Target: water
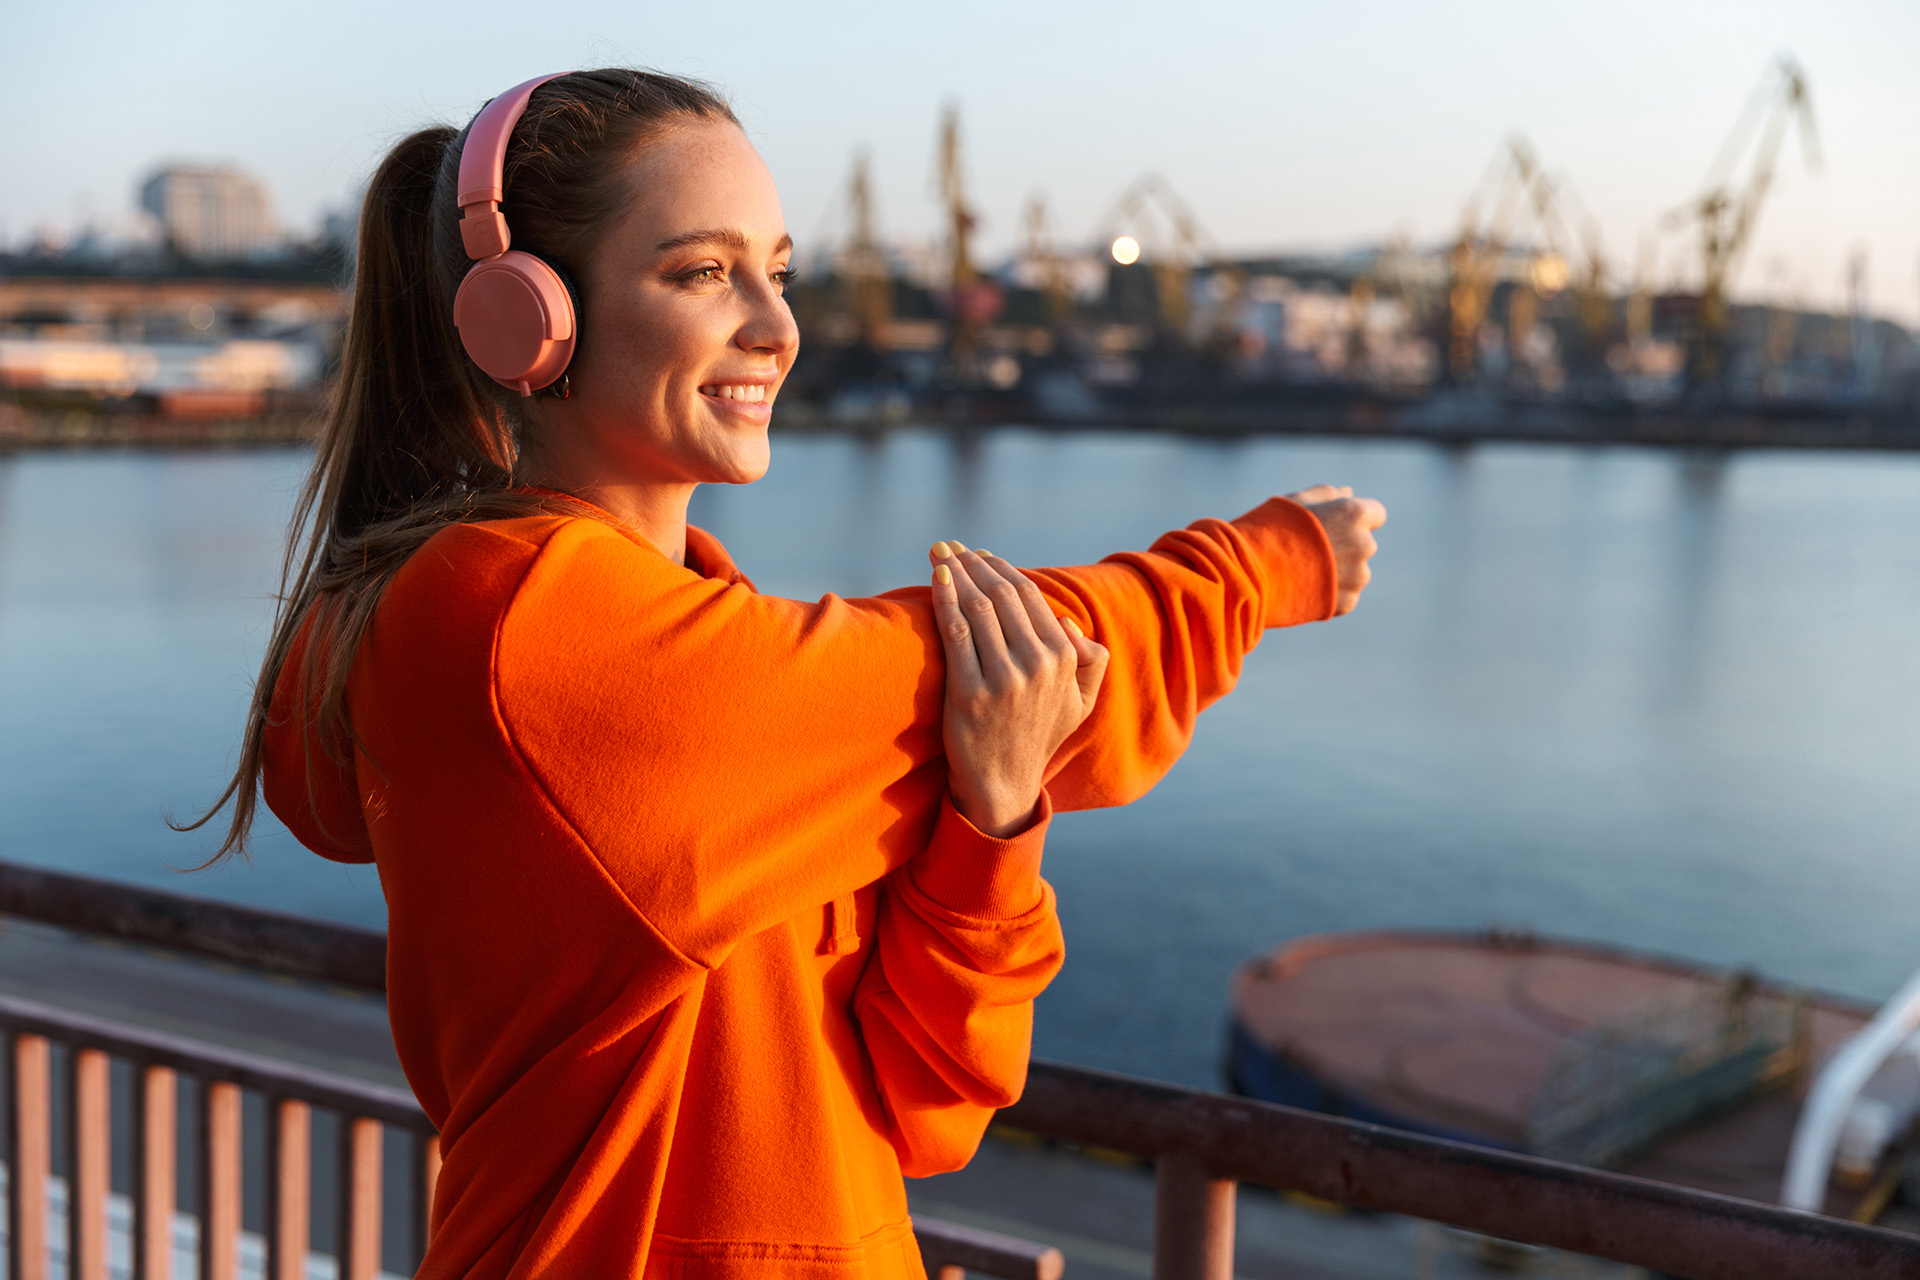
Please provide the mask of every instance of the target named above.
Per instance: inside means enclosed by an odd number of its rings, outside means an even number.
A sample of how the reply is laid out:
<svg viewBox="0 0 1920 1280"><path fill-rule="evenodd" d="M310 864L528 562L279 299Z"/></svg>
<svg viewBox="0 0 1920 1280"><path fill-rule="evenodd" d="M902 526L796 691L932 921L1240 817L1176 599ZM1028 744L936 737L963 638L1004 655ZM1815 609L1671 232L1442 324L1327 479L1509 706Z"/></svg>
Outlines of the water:
<svg viewBox="0 0 1920 1280"><path fill-rule="evenodd" d="M1046 863L1063 908L1070 960L1039 1010L1037 1053L1202 1085L1213 1084L1227 975L1241 958L1301 932L1362 927L1517 925L1739 965L1868 999L1886 996L1920 961L1920 455L1696 454L1597 448L1275 440L1225 442L1005 431L976 436L779 437L772 475L750 489L702 491L695 512L765 590L804 597L872 592L921 579L929 542L950 535L1029 563L1083 562L1206 514L1234 514L1273 492L1331 479L1383 498L1391 510L1373 588L1354 617L1267 636L1236 694L1203 716L1195 746L1159 789L1132 807L1059 819ZM382 920L376 876L308 856L269 820L250 863L182 877L212 842L167 831L162 813L191 814L223 785L267 623L281 527L306 456L272 451L215 455L47 454L0 462L0 857L363 923Z"/></svg>

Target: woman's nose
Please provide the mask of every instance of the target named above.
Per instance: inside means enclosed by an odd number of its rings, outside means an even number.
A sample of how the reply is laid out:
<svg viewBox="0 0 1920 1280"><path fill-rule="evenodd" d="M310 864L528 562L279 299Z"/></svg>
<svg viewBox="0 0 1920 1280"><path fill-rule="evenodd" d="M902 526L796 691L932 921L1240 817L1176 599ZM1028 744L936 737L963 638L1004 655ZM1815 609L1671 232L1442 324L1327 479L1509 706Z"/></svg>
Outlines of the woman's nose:
<svg viewBox="0 0 1920 1280"><path fill-rule="evenodd" d="M770 283L754 291L749 300L749 313L737 337L739 344L748 350L765 351L778 355L790 354L797 349L799 338L797 325L783 296Z"/></svg>

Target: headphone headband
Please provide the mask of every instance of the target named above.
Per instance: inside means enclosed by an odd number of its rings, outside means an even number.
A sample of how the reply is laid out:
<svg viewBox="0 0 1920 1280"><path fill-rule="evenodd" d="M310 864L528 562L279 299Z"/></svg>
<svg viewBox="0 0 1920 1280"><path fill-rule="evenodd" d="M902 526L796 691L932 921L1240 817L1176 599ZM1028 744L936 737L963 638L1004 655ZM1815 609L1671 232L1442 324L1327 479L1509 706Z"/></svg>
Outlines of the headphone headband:
<svg viewBox="0 0 1920 1280"><path fill-rule="evenodd" d="M511 131L525 110L533 90L564 72L531 79L489 100L471 124L460 157L457 202L463 212L460 227L464 247L470 259L483 260L506 252L511 242L506 220L497 208L504 198L504 159Z"/></svg>

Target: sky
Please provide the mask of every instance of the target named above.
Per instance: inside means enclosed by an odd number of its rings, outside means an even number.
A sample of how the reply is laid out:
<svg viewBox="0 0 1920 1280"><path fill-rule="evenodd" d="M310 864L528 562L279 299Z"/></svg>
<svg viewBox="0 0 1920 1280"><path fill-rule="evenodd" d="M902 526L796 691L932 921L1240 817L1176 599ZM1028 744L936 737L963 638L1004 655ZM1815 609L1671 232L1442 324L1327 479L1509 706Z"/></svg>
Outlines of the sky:
<svg viewBox="0 0 1920 1280"><path fill-rule="evenodd" d="M1445 241L1503 139L1519 132L1592 211L1618 278L1628 279L1648 250L1656 285L1684 282L1693 242L1662 220L1696 191L1765 70L1783 52L1799 60L1811 85L1822 163L1814 172L1790 139L1735 293L1817 307L1844 306L1849 260L1864 251L1871 310L1920 323L1920 3L1879 0L1618 0L1605 4L1451 0L1052 2L733 4L469 0L461 5L345 0L302 6L214 0L0 0L1 242L18 243L38 227L125 216L142 176L167 159L235 163L265 179L289 228L310 231L326 209L342 207L392 141L427 122L464 122L486 97L538 73L600 65L642 65L709 80L726 92L774 171L801 253L833 238L853 153L871 153L884 235L926 241L939 233L933 150L942 106L959 104L970 193L988 257L1020 242L1025 202L1043 194L1058 242L1091 245L1109 225L1114 200L1142 172L1160 172L1227 251L1331 251L1372 243L1402 230L1420 244Z"/></svg>

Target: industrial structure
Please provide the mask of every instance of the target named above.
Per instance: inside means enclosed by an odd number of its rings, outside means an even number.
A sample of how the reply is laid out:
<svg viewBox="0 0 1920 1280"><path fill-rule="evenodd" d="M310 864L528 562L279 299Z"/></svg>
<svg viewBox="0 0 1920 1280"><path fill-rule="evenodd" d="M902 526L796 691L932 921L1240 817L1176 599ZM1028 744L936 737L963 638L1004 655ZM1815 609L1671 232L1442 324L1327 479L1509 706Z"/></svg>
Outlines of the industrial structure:
<svg viewBox="0 0 1920 1280"><path fill-rule="evenodd" d="M1149 172L1127 185L1092 234L1076 246L1051 228L1042 194L1029 199L1021 246L996 271L983 268L971 241L979 217L967 200L958 110L948 107L939 124L936 175L946 240L934 265L881 246L867 161L858 160L848 186L851 232L824 273L792 297L809 342L789 394L831 422L907 416L1270 426L1299 424L1498 427L1500 420L1556 421L1562 433L1595 434L1591 423L1637 417L1920 418L1913 335L1854 306L1844 316L1733 302L1732 292L1791 132L1799 132L1810 169L1819 163L1807 75L1786 57L1769 69L1700 189L1643 241L1639 266L1626 273L1572 184L1518 134L1506 140L1465 202L1450 240L1420 247L1402 233L1373 249L1329 257L1248 258L1225 255L1165 177ZM1660 237L1682 240L1693 263L1690 292L1655 291L1648 248Z"/></svg>
<svg viewBox="0 0 1920 1280"><path fill-rule="evenodd" d="M1059 229L1041 192L1027 199L1018 247L999 264L981 260L959 108L949 104L938 119L931 174L940 214L938 243L918 250L887 241L869 157L853 157L835 235L788 294L806 341L782 400L782 424L883 424L909 419L1131 425L1216 430L1396 431L1415 434L1826 443L1920 442L1920 366L1911 332L1864 312L1864 263L1854 260L1844 314L1733 301L1735 286L1794 132L1811 169L1819 162L1808 76L1786 57L1770 67L1699 189L1643 235L1635 265L1607 244L1571 182L1517 133L1501 142L1446 240L1422 244L1400 231L1375 246L1333 256L1230 256L1164 175L1134 178L1085 236ZM338 337L337 320L291 323L272 307L233 304L219 278L334 288L351 263L350 245L282 246L260 184L233 170L174 166L155 173L140 197L165 228L166 251L138 263L0 256L0 338L9 344L0 383L17 397L88 400L109 407L214 403L212 384L171 374L134 379L127 369L212 368L195 349L47 361L44 343L267 340L308 344L269 390L316 389ZM1651 272L1657 245L1686 256L1690 289L1660 291ZM131 288L150 299L213 290L195 303L103 304L104 293ZM90 382L56 373L82 367L114 371Z"/></svg>

